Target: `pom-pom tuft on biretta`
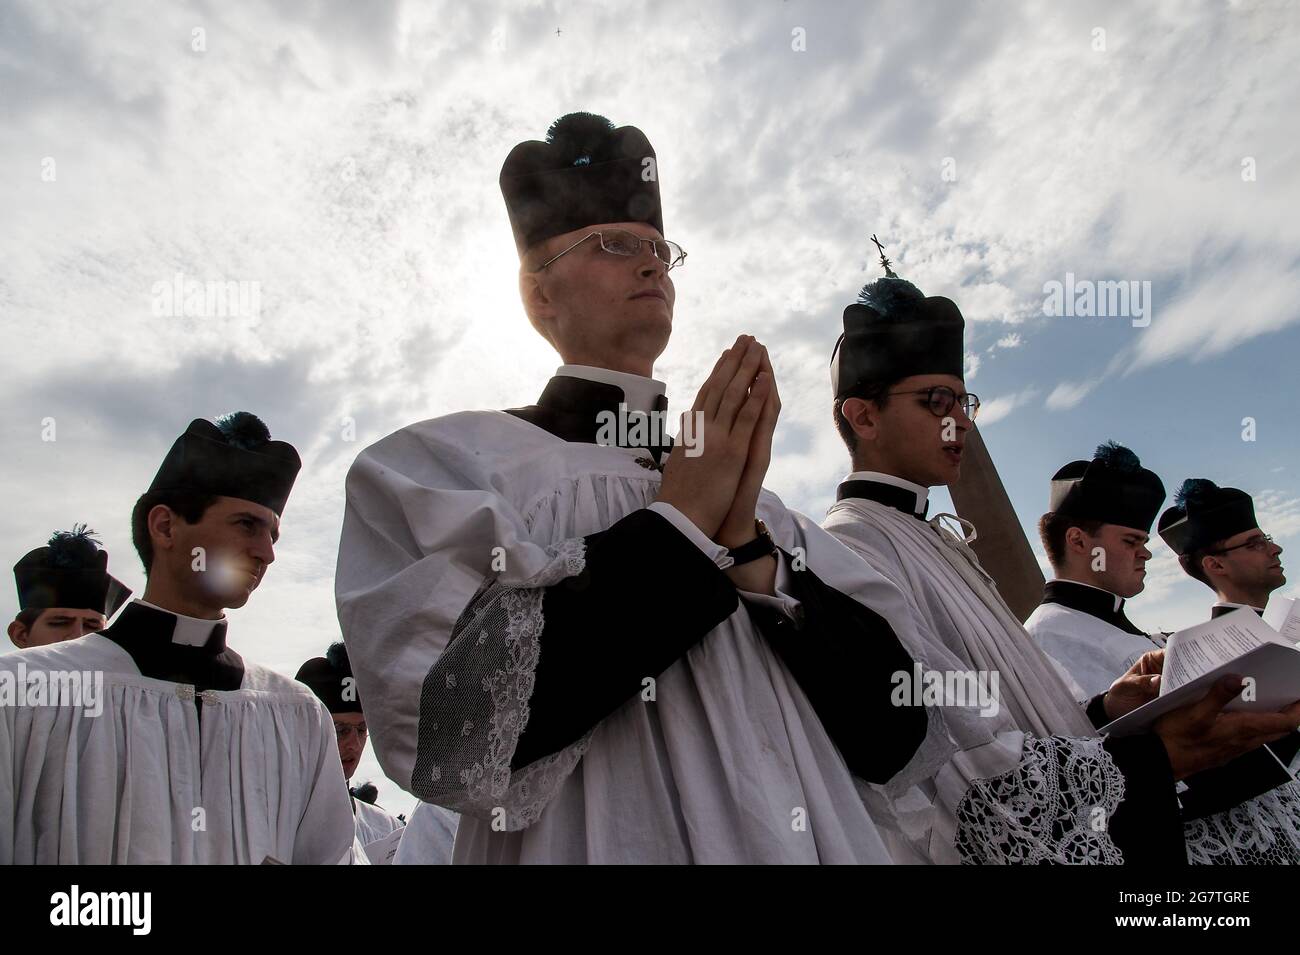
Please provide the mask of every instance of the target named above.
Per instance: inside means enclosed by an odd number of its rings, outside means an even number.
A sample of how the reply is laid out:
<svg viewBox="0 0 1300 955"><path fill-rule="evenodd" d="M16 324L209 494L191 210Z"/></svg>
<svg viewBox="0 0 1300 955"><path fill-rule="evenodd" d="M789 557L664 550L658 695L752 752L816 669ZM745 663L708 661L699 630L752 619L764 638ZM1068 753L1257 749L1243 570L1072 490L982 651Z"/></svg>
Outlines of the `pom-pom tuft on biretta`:
<svg viewBox="0 0 1300 955"><path fill-rule="evenodd" d="M560 151L563 162L568 165L584 165L590 163L592 154L598 151L615 128L613 123L605 117L592 113L579 111L565 115L552 123L546 134L546 142L554 146Z"/></svg>
<svg viewBox="0 0 1300 955"><path fill-rule="evenodd" d="M72 531L55 531L46 543L49 548L49 564L54 567L73 570L94 569L99 566L99 541L92 536L95 532L88 529L86 523L74 524Z"/></svg>
<svg viewBox="0 0 1300 955"><path fill-rule="evenodd" d="M863 286L858 296L858 302L871 308L886 318L895 317L904 318L909 316L914 308L925 300L925 295L914 285L905 279L893 278L881 278Z"/></svg>
<svg viewBox="0 0 1300 955"><path fill-rule="evenodd" d="M270 440L270 432L264 422L251 412L240 411L221 416L214 423L231 446L245 450L253 451L258 450Z"/></svg>
<svg viewBox="0 0 1300 955"><path fill-rule="evenodd" d="M353 674L347 650L344 643L340 641L336 641L327 648L325 655L326 660L343 677L351 677Z"/></svg>
<svg viewBox="0 0 1300 955"><path fill-rule="evenodd" d="M1185 510L1189 503L1197 503L1206 498L1216 490L1217 486L1211 480L1200 478L1189 478L1184 481L1175 495L1174 505Z"/></svg>
<svg viewBox="0 0 1300 955"><path fill-rule="evenodd" d="M1111 440L1098 446L1094 455L1094 461L1116 471L1134 473L1141 468L1140 460L1134 451L1116 442Z"/></svg>

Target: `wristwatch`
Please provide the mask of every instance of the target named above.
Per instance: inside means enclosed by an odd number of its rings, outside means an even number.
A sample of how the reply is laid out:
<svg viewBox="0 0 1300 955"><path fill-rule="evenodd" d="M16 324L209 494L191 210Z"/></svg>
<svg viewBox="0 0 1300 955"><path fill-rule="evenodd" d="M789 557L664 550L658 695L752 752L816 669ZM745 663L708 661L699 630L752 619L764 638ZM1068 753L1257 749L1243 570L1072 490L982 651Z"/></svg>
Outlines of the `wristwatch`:
<svg viewBox="0 0 1300 955"><path fill-rule="evenodd" d="M757 560L770 554L774 554L777 549L768 529L761 519L755 519L756 538L735 548L728 548L727 555L733 559L733 566L739 566Z"/></svg>

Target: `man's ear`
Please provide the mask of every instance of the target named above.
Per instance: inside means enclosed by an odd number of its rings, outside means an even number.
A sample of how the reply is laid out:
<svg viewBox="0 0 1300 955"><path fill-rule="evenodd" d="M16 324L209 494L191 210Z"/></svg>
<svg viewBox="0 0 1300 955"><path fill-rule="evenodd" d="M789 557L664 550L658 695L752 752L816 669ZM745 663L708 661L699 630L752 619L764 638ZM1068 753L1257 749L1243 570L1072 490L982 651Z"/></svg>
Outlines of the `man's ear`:
<svg viewBox="0 0 1300 955"><path fill-rule="evenodd" d="M1076 526L1071 526L1066 529L1064 536L1064 541L1066 552L1091 556L1091 550L1087 536L1082 529Z"/></svg>
<svg viewBox="0 0 1300 955"><path fill-rule="evenodd" d="M171 550L174 546L174 536L176 517L168 506L161 504L157 504L149 511L146 520L149 535L156 555L160 550Z"/></svg>
<svg viewBox="0 0 1300 955"><path fill-rule="evenodd" d="M549 329L550 323L554 315L554 306L547 292L541 273L524 271L522 267L519 276L519 294L530 324L550 343L554 346L554 341Z"/></svg>
<svg viewBox="0 0 1300 955"><path fill-rule="evenodd" d="M1212 577L1221 576L1224 570L1224 565L1222 559L1217 555L1210 554L1201 557L1201 566L1202 572L1208 577Z"/></svg>
<svg viewBox="0 0 1300 955"><path fill-rule="evenodd" d="M849 424L860 441L872 441L876 440L879 424L879 408L876 402L856 397L852 397L844 400L841 405L840 413Z"/></svg>
<svg viewBox="0 0 1300 955"><path fill-rule="evenodd" d="M15 619L9 623L7 631L9 638L14 645L20 649L28 647L30 633L27 627L20 620Z"/></svg>

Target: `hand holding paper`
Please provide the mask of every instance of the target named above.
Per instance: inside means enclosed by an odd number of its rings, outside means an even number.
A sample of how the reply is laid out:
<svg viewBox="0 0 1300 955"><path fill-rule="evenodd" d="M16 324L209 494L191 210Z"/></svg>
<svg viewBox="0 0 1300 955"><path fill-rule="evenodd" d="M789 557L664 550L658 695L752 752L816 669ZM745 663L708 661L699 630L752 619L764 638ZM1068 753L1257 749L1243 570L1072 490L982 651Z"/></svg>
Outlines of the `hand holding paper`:
<svg viewBox="0 0 1300 955"><path fill-rule="evenodd" d="M1147 685L1159 685L1159 698L1139 705L1101 730L1117 737L1154 729L1165 744L1177 779L1218 765L1286 734L1300 725L1300 651L1246 608L1172 635L1164 652L1160 677ZM1119 711L1124 703L1134 701L1141 686L1127 686L1112 709L1112 700L1107 700L1107 714ZM1147 654L1116 685L1142 677L1133 671L1155 666L1154 654Z"/></svg>
<svg viewBox="0 0 1300 955"><path fill-rule="evenodd" d="M1107 716L1112 720L1116 720L1143 705L1156 699L1160 693L1165 651L1155 650L1143 654L1130 669L1113 683L1105 695L1104 705Z"/></svg>
<svg viewBox="0 0 1300 955"><path fill-rule="evenodd" d="M1300 725L1300 701L1277 713L1224 712L1224 708L1237 698L1245 684L1238 676L1225 676L1216 681L1207 696L1195 703L1177 708L1155 721L1154 730L1165 745L1175 779L1180 780L1195 773L1221 765L1244 753L1281 738Z"/></svg>

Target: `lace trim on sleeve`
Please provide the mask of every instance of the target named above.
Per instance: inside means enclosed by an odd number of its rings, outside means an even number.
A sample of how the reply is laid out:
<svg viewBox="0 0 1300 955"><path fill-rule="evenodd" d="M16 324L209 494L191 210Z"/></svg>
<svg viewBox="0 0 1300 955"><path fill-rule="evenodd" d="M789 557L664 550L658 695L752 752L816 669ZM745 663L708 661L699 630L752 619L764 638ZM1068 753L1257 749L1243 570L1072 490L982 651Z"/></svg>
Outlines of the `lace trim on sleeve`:
<svg viewBox="0 0 1300 955"><path fill-rule="evenodd" d="M974 782L963 797L957 811L956 845L964 864L1122 864L1122 853L1109 836L1107 824L1124 797L1124 778L1099 739L1026 737L1021 763L1007 773Z"/></svg>
<svg viewBox="0 0 1300 955"><path fill-rule="evenodd" d="M1300 864L1300 783L1293 781L1223 812L1188 822L1185 826L1185 838L1189 863L1203 865L1226 864L1257 865Z"/></svg>
<svg viewBox="0 0 1300 955"><path fill-rule="evenodd" d="M510 765L520 736L527 724L543 627L544 588L581 572L585 565L585 543L580 537L548 547L552 559L544 569L517 587L505 587L494 581L485 582L455 625L449 645L426 676L421 691L416 760L411 782L413 792L421 799L470 816L490 819L504 831L520 830L534 823L587 750L591 735L512 774Z"/></svg>

